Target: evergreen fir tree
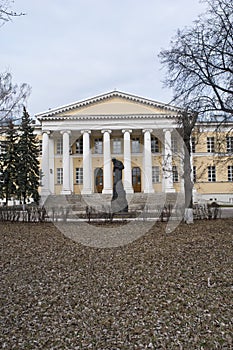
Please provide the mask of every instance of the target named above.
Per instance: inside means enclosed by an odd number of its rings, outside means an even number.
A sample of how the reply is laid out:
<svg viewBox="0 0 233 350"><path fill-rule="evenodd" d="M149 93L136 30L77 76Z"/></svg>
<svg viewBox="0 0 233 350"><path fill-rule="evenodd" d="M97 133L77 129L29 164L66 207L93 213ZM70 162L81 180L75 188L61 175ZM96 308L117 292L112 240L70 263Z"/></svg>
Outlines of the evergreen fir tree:
<svg viewBox="0 0 233 350"><path fill-rule="evenodd" d="M6 136L5 140L1 142L0 170L0 198L5 200L7 206L9 199L16 196L16 187L17 165L18 160L17 153L17 134L12 120L9 120L6 130Z"/></svg>
<svg viewBox="0 0 233 350"><path fill-rule="evenodd" d="M32 120L24 107L22 120L19 129L19 138L17 150L18 152L18 163L17 184L18 198L23 201L24 204L31 198L38 204L40 196L39 195L38 190L40 183L40 178L39 163L38 159L39 155L39 142L36 137L34 133L34 128L32 124Z"/></svg>

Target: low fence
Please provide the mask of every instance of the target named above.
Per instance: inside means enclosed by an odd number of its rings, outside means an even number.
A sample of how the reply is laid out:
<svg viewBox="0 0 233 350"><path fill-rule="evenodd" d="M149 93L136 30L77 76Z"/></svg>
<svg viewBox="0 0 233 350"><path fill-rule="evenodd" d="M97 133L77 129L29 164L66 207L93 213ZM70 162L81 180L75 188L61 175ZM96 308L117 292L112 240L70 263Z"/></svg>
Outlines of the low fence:
<svg viewBox="0 0 233 350"><path fill-rule="evenodd" d="M42 222L46 221L47 216L46 211L44 207L36 206L32 206L34 207L19 205L21 206L6 206L0 207L0 221L21 222Z"/></svg>
<svg viewBox="0 0 233 350"><path fill-rule="evenodd" d="M69 220L75 221L78 220L86 220L87 222L96 221L103 221L107 222L119 219L125 220L134 219L149 220L151 219L163 222L184 217L184 206L175 206L168 204L162 207L157 207L152 210L146 207L139 211L133 211L118 213L113 213L109 210L103 211L105 210L99 211L90 206L86 206L86 211L82 213L76 214L71 211L69 207L52 207L48 208L37 206L24 205L16 206L4 206L0 207L0 221L21 222L38 222L53 221L51 222L61 221L65 222ZM219 206L203 205L193 205L193 216L194 220L207 219L214 219L222 217L222 210Z"/></svg>

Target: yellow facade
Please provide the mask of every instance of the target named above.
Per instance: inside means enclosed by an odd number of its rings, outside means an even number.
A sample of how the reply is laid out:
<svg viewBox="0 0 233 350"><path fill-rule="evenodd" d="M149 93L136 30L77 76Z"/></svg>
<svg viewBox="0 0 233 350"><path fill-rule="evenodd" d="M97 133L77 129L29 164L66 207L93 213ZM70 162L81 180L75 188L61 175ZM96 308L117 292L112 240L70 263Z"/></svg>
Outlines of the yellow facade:
<svg viewBox="0 0 233 350"><path fill-rule="evenodd" d="M37 124L35 130L40 141L45 141L49 151L46 156L48 160L41 154L40 162L43 173L42 181L47 177L46 183L47 193L60 194L64 192L64 181L69 177L69 193L79 194L83 192L84 187L83 170L85 166L89 168L89 184L91 193L100 192L104 189L104 169L106 165L104 153L104 130L108 130L110 142L109 149L111 158L115 157L125 163L125 137L124 130L128 130L130 135L130 172L127 177L131 177L133 192L145 192L146 187L148 163L152 174L150 192L184 192L183 167L183 145L177 131L178 127L176 123L179 110L174 107L150 100L116 91L102 95L52 110L36 115L41 124ZM192 137L192 143L193 151L191 157L193 171L195 194L197 201L201 198L208 200L212 198L225 202L233 202L233 124L225 125L218 129L215 123L199 123L194 130ZM85 163L83 155L83 139L87 132L90 151L90 164ZM149 156L146 155L146 138L144 134L149 131L150 136L151 148ZM66 156L64 156L63 132L67 132L68 139ZM169 129L170 136L169 147L166 146L166 133ZM178 138L177 149L174 151L174 140ZM112 164L108 174L112 178ZM96 149L96 142L100 142L100 148ZM158 140L154 144L154 150L152 143L154 139ZM123 183L126 177L123 170ZM48 137L43 138L46 132ZM147 165L145 161L147 157Z"/></svg>

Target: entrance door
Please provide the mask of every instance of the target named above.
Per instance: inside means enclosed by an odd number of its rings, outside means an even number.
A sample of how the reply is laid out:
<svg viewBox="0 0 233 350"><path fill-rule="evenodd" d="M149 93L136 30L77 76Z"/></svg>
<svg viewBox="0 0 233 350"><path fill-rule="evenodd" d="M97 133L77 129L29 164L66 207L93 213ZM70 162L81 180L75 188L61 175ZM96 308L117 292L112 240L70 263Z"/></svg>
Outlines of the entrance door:
<svg viewBox="0 0 233 350"><path fill-rule="evenodd" d="M132 185L135 193L136 192L141 192L141 171L139 167L136 167L132 168Z"/></svg>
<svg viewBox="0 0 233 350"><path fill-rule="evenodd" d="M95 182L95 192L100 193L102 193L103 187L103 169L101 168L96 168L94 172Z"/></svg>

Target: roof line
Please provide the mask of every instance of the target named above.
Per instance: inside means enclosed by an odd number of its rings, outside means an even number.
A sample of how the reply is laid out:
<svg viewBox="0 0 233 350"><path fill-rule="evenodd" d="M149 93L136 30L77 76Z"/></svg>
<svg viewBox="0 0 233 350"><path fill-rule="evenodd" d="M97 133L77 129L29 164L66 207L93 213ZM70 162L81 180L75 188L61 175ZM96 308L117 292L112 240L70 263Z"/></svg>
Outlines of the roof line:
<svg viewBox="0 0 233 350"><path fill-rule="evenodd" d="M101 94L94 97L75 102L67 105L65 105L42 112L35 115L38 118L45 116L53 115L57 113L61 113L77 108L85 106L114 97L120 97L137 102L142 103L148 104L149 105L158 107L162 107L168 110L174 110L178 111L178 107L172 106L168 104L158 102L151 99L145 98L115 90L107 93Z"/></svg>

